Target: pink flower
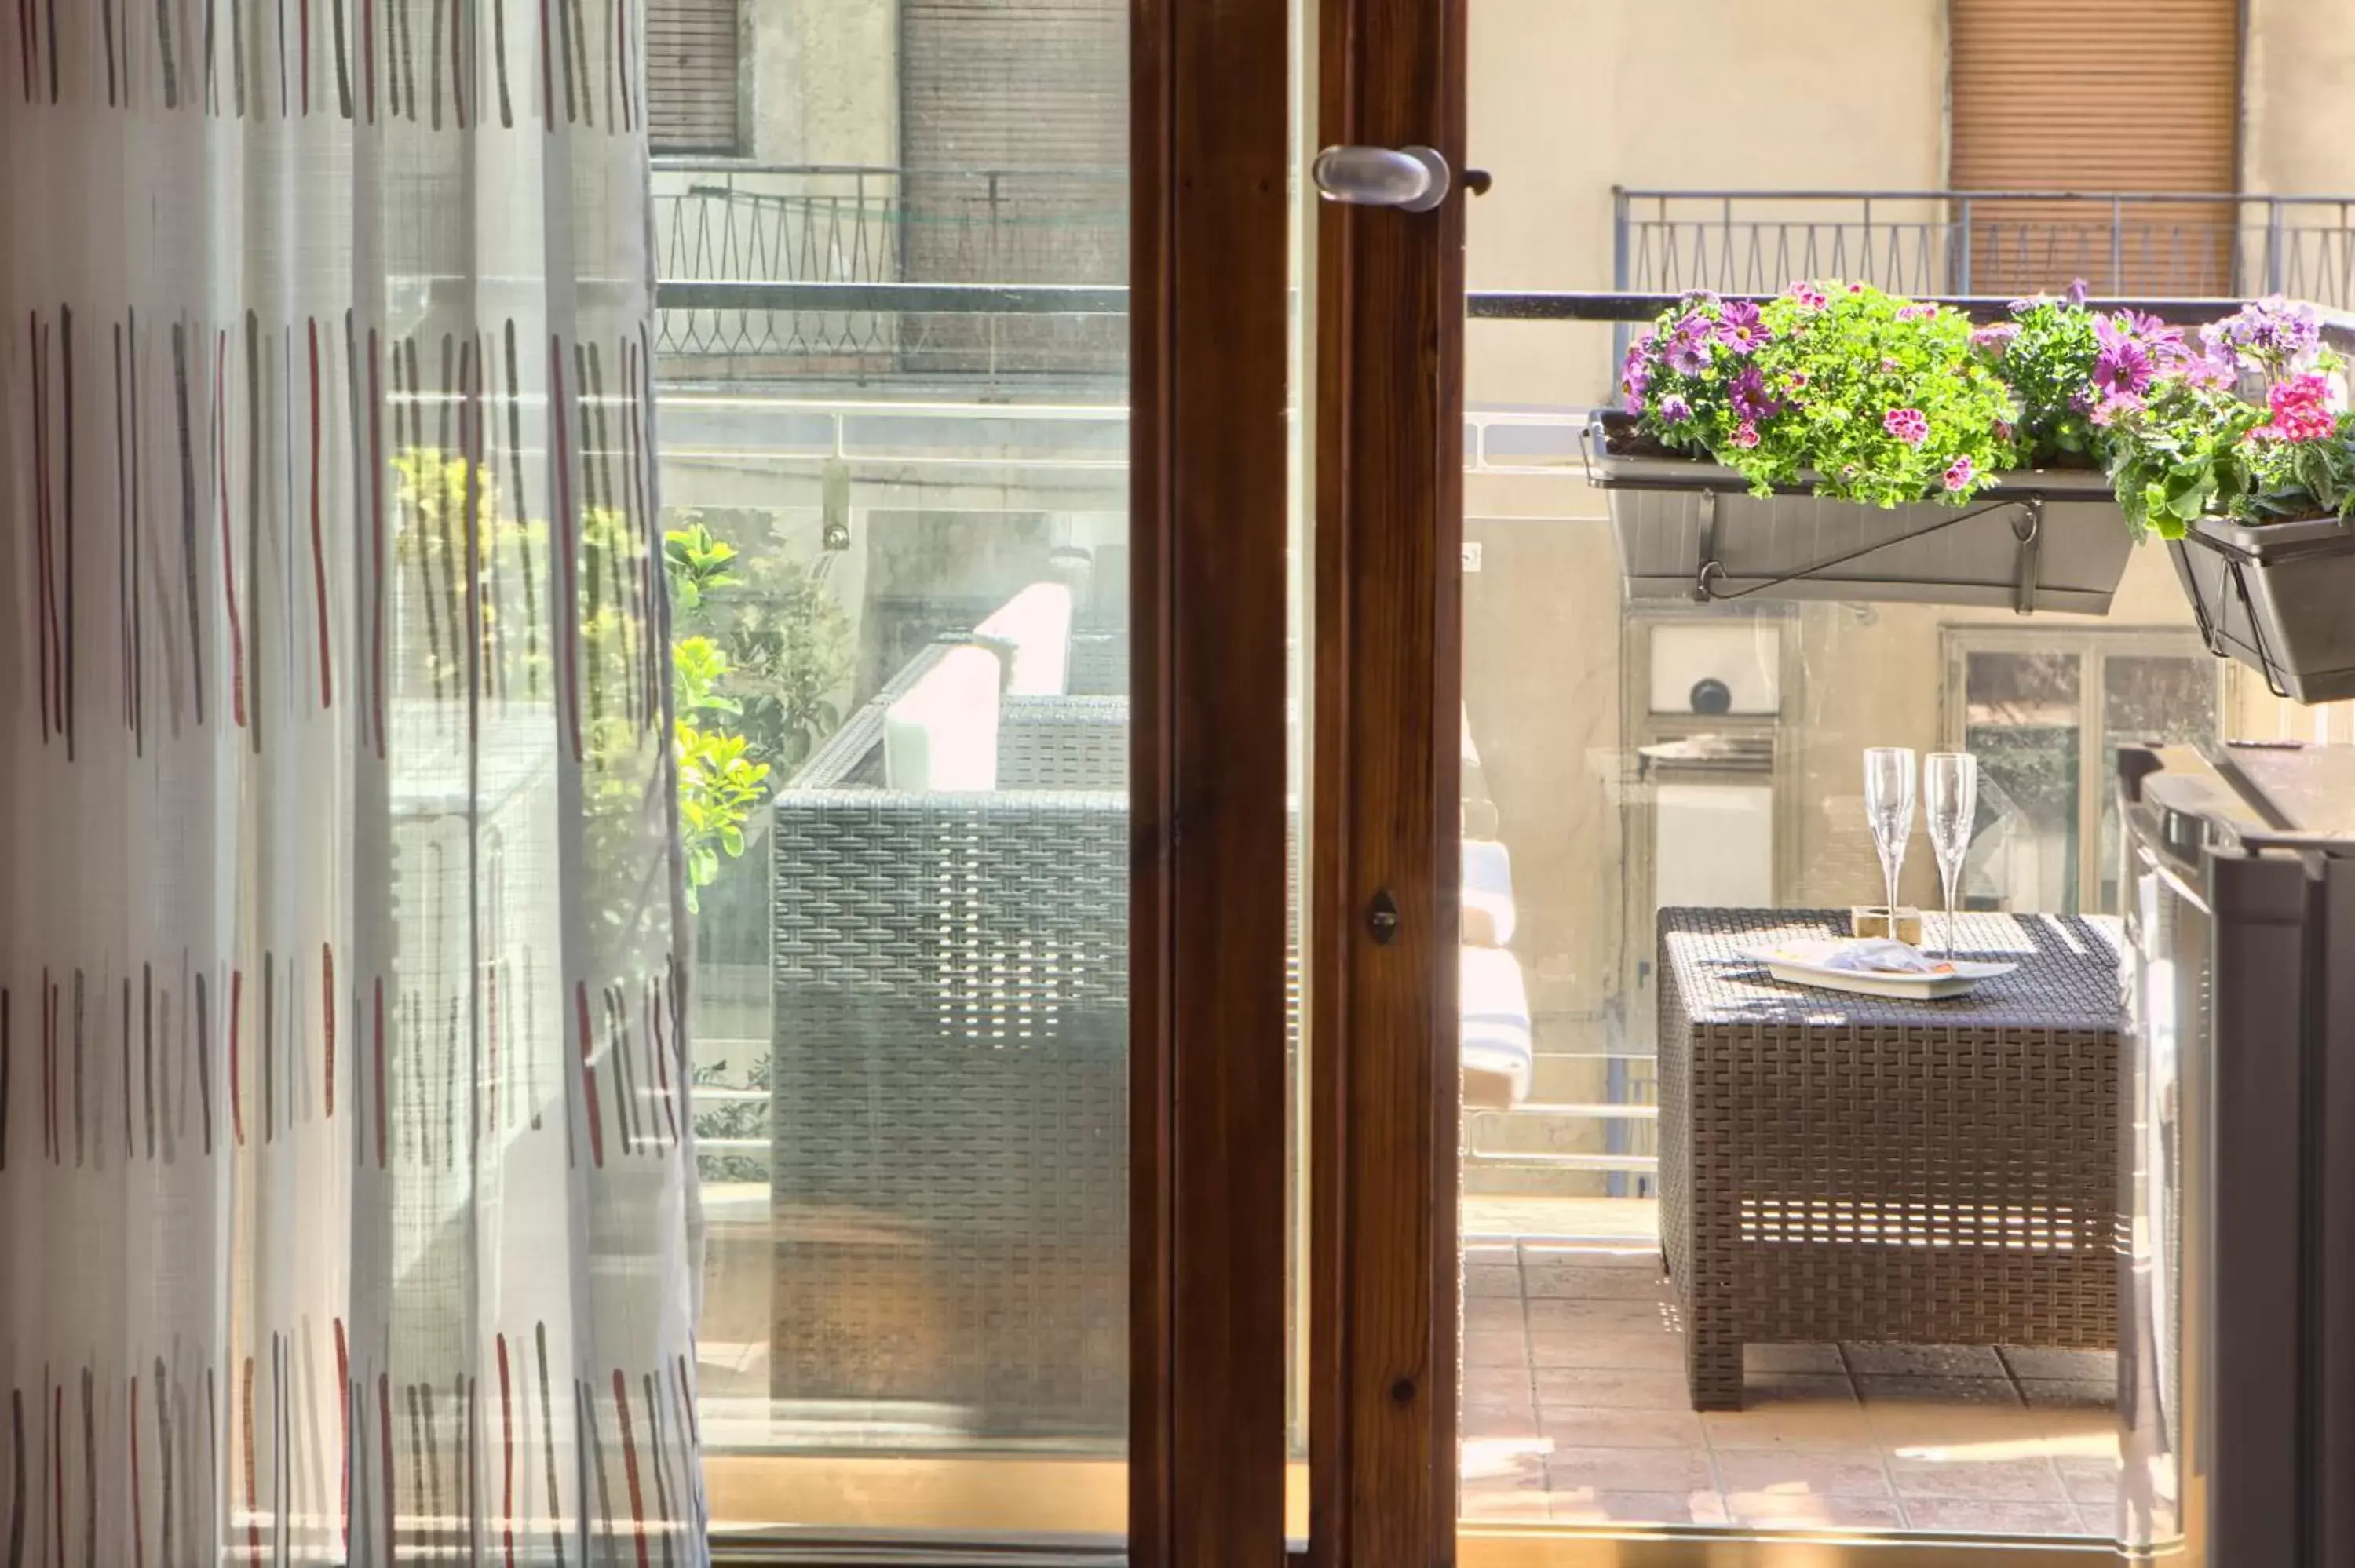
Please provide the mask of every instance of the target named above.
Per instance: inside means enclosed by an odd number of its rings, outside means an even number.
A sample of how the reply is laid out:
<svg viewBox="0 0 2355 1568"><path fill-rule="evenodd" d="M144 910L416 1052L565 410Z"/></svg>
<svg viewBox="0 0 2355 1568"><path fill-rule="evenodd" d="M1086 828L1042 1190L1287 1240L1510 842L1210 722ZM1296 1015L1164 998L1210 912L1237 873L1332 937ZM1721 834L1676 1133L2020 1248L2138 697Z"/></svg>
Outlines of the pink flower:
<svg viewBox="0 0 2355 1568"><path fill-rule="evenodd" d="M2308 372L2277 382L2269 389L2269 421L2252 433L2259 437L2300 442L2326 440L2335 434L2338 421L2330 408L2331 391L2327 376Z"/></svg>
<svg viewBox="0 0 2355 1568"><path fill-rule="evenodd" d="M1888 410L1884 415L1883 423L1885 432L1909 445L1919 447L1928 437L1927 418L1919 410L1911 408Z"/></svg>
<svg viewBox="0 0 2355 1568"><path fill-rule="evenodd" d="M1742 449L1755 448L1762 439L1753 422L1744 420L1738 424L1732 437L1734 445Z"/></svg>
<svg viewBox="0 0 2355 1568"><path fill-rule="evenodd" d="M1926 319L1935 316L1938 308L1934 304L1913 303L1901 307L1896 313L1896 320L1902 322L1909 322Z"/></svg>
<svg viewBox="0 0 2355 1568"><path fill-rule="evenodd" d="M1791 283L1786 291L1788 297L1806 309L1817 310L1823 308L1828 302L1828 297L1822 290L1810 282L1801 281Z"/></svg>
<svg viewBox="0 0 2355 1568"><path fill-rule="evenodd" d="M1861 294L1865 286L1860 282L1850 282L1847 287L1847 292L1852 295Z"/></svg>
<svg viewBox="0 0 2355 1568"><path fill-rule="evenodd" d="M1944 483L1948 492L1959 492L1971 482L1976 471L1974 462L1967 455L1958 456L1945 471L1944 476Z"/></svg>

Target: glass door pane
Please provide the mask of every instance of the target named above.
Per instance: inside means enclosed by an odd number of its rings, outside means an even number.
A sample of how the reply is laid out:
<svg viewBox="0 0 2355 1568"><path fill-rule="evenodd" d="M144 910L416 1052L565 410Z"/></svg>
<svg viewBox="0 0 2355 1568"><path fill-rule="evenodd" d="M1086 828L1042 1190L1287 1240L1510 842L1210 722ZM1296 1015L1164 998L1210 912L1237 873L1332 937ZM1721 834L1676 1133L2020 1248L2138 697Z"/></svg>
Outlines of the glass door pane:
<svg viewBox="0 0 2355 1568"><path fill-rule="evenodd" d="M1620 356L1641 323L1608 319L1577 293L1776 295L1803 279L1931 298L1962 295L1991 229L1959 224L1939 186L1949 142L1943 84L1966 51L1970 5L1905 14L1864 4L1593 9L1500 0L1470 10L1472 156L1496 182L1469 209L1464 668L1462 1523L1606 1530L1665 1525L1885 1535L2114 1538L2119 1477L2113 1319L2117 1096L2115 761L2122 741L2221 738L2217 678L2163 550L2135 551L2111 599L2016 612L2016 559L1975 584L1948 563L1944 586L1700 579L1699 560L1630 569L1663 530L1722 542L1751 499L1599 489L1593 416L1621 408ZM1849 934L1858 909L1887 901L1864 791L1867 747L1930 752L1974 753L1979 787L1959 879L1965 948L2034 979L2021 1004L2092 1031L2093 1043L2034 1066L2002 1055L2000 1026L1875 1059L1867 1043L1902 1037L1907 1021L1841 995L1780 985L1739 955L1755 946ZM1938 940L1942 888L1919 800L1898 896ZM1773 502L1797 569L1838 553L1836 526L1799 496ZM2022 261L2004 288L2064 290L2075 273ZM1919 524L1867 511L1859 545ZM2066 73L2066 49L2032 44L2040 68ZM2073 188L2058 161L2043 188Z"/></svg>
<svg viewBox="0 0 2355 1568"><path fill-rule="evenodd" d="M704 591L678 599L675 632L711 670L713 699L690 721L748 763L734 821L716 824L698 863L692 1025L708 1231L698 1411L715 1530L1117 1538L1124 1531L1127 1365L1128 651L1128 6L1114 0L1037 10L1005 2L707 0L650 7L655 70L678 115L656 129L663 493L674 551L703 562Z"/></svg>

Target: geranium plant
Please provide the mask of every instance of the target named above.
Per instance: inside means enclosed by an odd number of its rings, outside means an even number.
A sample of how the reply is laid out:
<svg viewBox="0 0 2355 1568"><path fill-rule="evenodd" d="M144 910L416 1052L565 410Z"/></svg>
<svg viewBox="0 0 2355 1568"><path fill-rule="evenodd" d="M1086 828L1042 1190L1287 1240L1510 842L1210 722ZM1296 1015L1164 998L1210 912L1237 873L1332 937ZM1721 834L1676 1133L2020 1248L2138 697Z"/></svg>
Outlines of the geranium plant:
<svg viewBox="0 0 2355 1568"><path fill-rule="evenodd" d="M2186 350L2153 372L2140 387L2113 392L2107 403L2111 474L2122 511L2136 531L2178 539L2200 516L2217 516L2252 524L2355 514L2355 424L2347 418L2341 356L2321 344L2318 323L2311 309L2275 298L2255 302L2200 331L2201 351Z"/></svg>
<svg viewBox="0 0 2355 1568"><path fill-rule="evenodd" d="M2126 310L2104 315L2086 309L2082 281L2064 299L2043 296L2013 302L2010 320L1977 329L1972 344L2012 391L2019 412L2013 439L2022 466L2043 467L2073 462L2106 466L2111 451L2110 429L2120 417L2141 408L2143 399L2158 377L2189 366L2198 355L2179 331L2157 317Z"/></svg>
<svg viewBox="0 0 2355 1568"><path fill-rule="evenodd" d="M1704 454L1744 475L1756 493L1801 483L1829 498L1884 506L1929 500L1965 503L2013 461L2011 396L1984 355L1974 352L1969 320L1946 307L1905 301L1862 283L1800 283L1764 306L1704 293L1687 297L1636 341L1622 368L1621 394L1641 433L1670 450Z"/></svg>

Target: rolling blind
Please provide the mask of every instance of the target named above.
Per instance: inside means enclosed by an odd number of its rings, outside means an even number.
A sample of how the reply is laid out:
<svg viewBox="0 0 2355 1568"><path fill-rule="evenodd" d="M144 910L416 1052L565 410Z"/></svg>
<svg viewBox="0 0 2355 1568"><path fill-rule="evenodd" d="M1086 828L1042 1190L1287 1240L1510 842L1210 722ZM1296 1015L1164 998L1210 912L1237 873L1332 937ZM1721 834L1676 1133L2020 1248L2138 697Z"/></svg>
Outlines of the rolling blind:
<svg viewBox="0 0 2355 1568"><path fill-rule="evenodd" d="M1127 148L1128 7L1124 0L901 0L902 164L911 170L1102 170L1124 166Z"/></svg>
<svg viewBox="0 0 2355 1568"><path fill-rule="evenodd" d="M648 0L645 20L647 41L646 90L650 144L655 153L735 153L739 147L739 0Z"/></svg>
<svg viewBox="0 0 2355 1568"><path fill-rule="evenodd" d="M1951 186L1955 188L2121 193L2229 193L2235 189L2239 66L2237 0L1951 0ZM2082 277L2099 293L2201 294L2232 292L2233 203L1974 203L1968 226L1973 292L1992 293L2060 288Z"/></svg>

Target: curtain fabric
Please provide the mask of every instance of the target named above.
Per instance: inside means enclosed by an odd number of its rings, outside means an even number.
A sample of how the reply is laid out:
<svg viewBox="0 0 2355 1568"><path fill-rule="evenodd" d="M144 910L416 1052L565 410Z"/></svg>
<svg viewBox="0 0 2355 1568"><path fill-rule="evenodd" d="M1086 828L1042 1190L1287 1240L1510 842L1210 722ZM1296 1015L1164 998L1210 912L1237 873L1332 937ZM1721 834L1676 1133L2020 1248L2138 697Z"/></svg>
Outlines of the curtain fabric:
<svg viewBox="0 0 2355 1568"><path fill-rule="evenodd" d="M666 598L655 497L640 5L626 0L0 0L0 1568L411 1561L694 1565L704 1554L691 1341L697 1273Z"/></svg>

